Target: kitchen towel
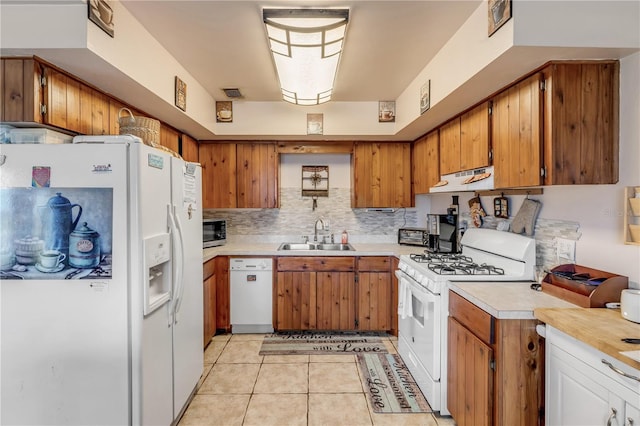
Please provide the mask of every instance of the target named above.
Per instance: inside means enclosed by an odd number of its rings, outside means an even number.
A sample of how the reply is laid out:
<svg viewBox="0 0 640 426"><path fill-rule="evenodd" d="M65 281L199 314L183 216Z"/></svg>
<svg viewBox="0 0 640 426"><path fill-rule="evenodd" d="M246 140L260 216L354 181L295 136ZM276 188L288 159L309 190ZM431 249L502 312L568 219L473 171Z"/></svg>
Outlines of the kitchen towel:
<svg viewBox="0 0 640 426"><path fill-rule="evenodd" d="M537 201L526 198L523 203L518 212L512 221L511 226L511 231L518 234L522 234L523 233L528 236L532 236L534 233L535 223L542 204Z"/></svg>
<svg viewBox="0 0 640 426"><path fill-rule="evenodd" d="M411 296L411 292L407 283L406 279L400 278L398 282L399 282L398 310L398 314L401 319L405 319L407 316L412 317Z"/></svg>

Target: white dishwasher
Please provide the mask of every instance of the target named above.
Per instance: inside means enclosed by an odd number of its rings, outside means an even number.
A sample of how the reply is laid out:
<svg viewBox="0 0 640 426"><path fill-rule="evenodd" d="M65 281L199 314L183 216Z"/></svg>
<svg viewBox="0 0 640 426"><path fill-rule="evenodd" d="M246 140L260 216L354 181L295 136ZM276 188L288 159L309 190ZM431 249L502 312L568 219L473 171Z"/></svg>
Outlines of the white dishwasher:
<svg viewBox="0 0 640 426"><path fill-rule="evenodd" d="M272 319L272 294L273 262L272 258L230 258L230 314L232 333L270 333L274 331Z"/></svg>

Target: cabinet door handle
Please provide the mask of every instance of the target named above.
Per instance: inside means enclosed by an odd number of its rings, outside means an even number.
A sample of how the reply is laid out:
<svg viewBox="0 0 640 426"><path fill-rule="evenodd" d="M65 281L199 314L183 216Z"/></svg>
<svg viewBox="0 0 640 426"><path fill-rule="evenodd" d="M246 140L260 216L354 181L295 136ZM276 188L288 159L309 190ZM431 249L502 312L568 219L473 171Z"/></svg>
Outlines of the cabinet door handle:
<svg viewBox="0 0 640 426"><path fill-rule="evenodd" d="M616 419L617 411L616 409L612 407L610 416L608 418L606 426L611 426L614 419Z"/></svg>
<svg viewBox="0 0 640 426"><path fill-rule="evenodd" d="M601 359L601 362L606 365L612 370L620 375L640 382L640 378L629 374L616 367L609 362L604 359Z"/></svg>
<svg viewBox="0 0 640 426"><path fill-rule="evenodd" d="M627 422L628 426L633 426L634 424L634 420L632 418L628 417L627 420Z"/></svg>

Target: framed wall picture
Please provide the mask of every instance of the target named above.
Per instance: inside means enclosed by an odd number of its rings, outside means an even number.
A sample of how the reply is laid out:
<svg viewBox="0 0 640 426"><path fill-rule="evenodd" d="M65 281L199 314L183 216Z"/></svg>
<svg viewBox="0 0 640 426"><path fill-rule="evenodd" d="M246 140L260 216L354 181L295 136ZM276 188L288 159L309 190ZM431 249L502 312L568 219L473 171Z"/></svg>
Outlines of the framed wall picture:
<svg viewBox="0 0 640 426"><path fill-rule="evenodd" d="M175 78L175 106L184 111L186 111L187 85L177 76Z"/></svg>
<svg viewBox="0 0 640 426"><path fill-rule="evenodd" d="M114 37L114 13L109 0L88 0L88 18L93 22L111 37Z"/></svg>
<svg viewBox="0 0 640 426"><path fill-rule="evenodd" d="M430 80L429 80L421 87L420 94L420 114L422 114L427 111L430 107Z"/></svg>
<svg viewBox="0 0 640 426"><path fill-rule="evenodd" d="M307 114L307 135L323 135L323 113L317 114Z"/></svg>
<svg viewBox="0 0 640 426"><path fill-rule="evenodd" d="M233 118L232 101L216 101L216 122L232 122Z"/></svg>
<svg viewBox="0 0 640 426"><path fill-rule="evenodd" d="M510 19L512 15L511 10L511 0L488 0L488 35L490 36L502 26L506 22Z"/></svg>
<svg viewBox="0 0 640 426"><path fill-rule="evenodd" d="M380 122L395 122L395 101L379 101L378 116Z"/></svg>

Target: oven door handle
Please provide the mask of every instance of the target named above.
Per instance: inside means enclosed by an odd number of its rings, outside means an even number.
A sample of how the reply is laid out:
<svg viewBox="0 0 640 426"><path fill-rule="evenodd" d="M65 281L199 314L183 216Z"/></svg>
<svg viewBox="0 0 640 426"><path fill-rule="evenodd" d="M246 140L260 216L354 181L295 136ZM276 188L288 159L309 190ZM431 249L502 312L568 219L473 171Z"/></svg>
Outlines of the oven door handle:
<svg viewBox="0 0 640 426"><path fill-rule="evenodd" d="M439 297L427 289L423 287L407 274L400 270L396 270L395 274L398 280L407 280L407 290L416 295L419 300L425 301L429 303L436 303Z"/></svg>

